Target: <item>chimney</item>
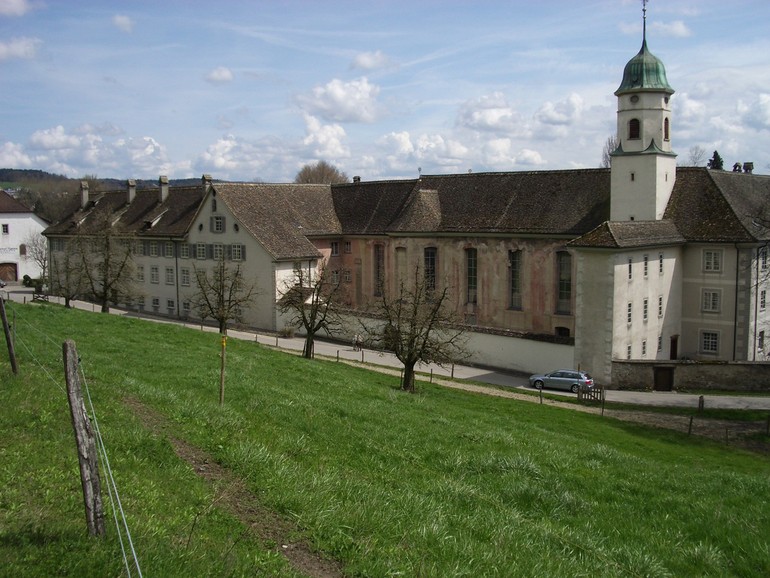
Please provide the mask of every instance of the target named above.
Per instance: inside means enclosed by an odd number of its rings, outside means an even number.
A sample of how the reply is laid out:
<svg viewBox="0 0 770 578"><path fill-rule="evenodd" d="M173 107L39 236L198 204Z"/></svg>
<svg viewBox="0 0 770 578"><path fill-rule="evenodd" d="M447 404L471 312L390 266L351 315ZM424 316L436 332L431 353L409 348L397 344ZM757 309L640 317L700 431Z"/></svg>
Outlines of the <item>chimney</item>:
<svg viewBox="0 0 770 578"><path fill-rule="evenodd" d="M743 169L744 173L752 174L753 173L754 163L752 162L744 162L743 165Z"/></svg>
<svg viewBox="0 0 770 578"><path fill-rule="evenodd" d="M161 175L159 178L160 198L160 202L163 203L167 199L169 191L169 182L167 176Z"/></svg>
<svg viewBox="0 0 770 578"><path fill-rule="evenodd" d="M136 195L136 181L133 179L127 179L127 202L130 204L134 199Z"/></svg>
<svg viewBox="0 0 770 578"><path fill-rule="evenodd" d="M207 174L203 174L202 177L202 184L204 192L204 194L208 193L208 192L211 187L212 183L212 179L211 175Z"/></svg>
<svg viewBox="0 0 770 578"><path fill-rule="evenodd" d="M80 184L81 202L81 209L85 209L89 201L89 185L87 181L83 180Z"/></svg>
<svg viewBox="0 0 770 578"><path fill-rule="evenodd" d="M353 183L360 183L361 179L361 177L359 176L354 176L353 179Z"/></svg>

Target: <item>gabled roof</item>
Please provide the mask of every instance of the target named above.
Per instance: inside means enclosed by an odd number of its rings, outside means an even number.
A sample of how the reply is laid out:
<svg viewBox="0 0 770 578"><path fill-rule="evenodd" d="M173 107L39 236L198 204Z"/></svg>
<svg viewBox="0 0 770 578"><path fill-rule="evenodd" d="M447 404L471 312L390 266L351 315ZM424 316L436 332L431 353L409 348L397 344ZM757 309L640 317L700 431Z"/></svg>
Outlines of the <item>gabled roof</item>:
<svg viewBox="0 0 770 578"><path fill-rule="evenodd" d="M275 260L291 260L307 258L319 258L321 254L309 240L308 236L342 234L340 224L335 213L329 185L294 184L234 183L218 183L212 186L213 190L232 212L236 218Z"/></svg>
<svg viewBox="0 0 770 578"><path fill-rule="evenodd" d="M335 211L339 219L340 224L345 234L354 235L379 235L384 234L388 231L391 224L399 215L418 181L414 179L397 181L380 181L362 182L332 185L332 197Z"/></svg>
<svg viewBox="0 0 770 578"><path fill-rule="evenodd" d="M169 188L168 197L161 203L159 189L147 189L137 190L133 201L129 204L126 190L95 193L90 194L88 204L63 220L47 228L42 234L47 235L97 234L108 221L120 232L144 237L183 237L190 226L204 195L203 186Z"/></svg>
<svg viewBox="0 0 770 578"><path fill-rule="evenodd" d="M0 214L7 213L33 213L33 211L25 205L4 191L0 190Z"/></svg>
<svg viewBox="0 0 770 578"><path fill-rule="evenodd" d="M766 241L770 239L770 176L695 168L679 167L677 173L674 189L663 218L672 219L686 239L692 242L727 242L732 243Z"/></svg>
<svg viewBox="0 0 770 578"><path fill-rule="evenodd" d="M653 246L666 246L686 243L685 239L679 232L675 224L669 220L659 221L606 221L588 233L568 243L569 247L592 248L629 249Z"/></svg>

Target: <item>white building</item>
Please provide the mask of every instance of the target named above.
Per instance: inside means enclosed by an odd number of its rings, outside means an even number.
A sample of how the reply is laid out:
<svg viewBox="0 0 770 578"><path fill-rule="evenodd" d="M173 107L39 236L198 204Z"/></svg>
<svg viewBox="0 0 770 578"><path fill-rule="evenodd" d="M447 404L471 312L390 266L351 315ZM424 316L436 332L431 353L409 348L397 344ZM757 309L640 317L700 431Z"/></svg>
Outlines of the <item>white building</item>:
<svg viewBox="0 0 770 578"><path fill-rule="evenodd" d="M39 278L42 272L37 262L30 256L30 244L43 241L42 232L48 225L46 221L37 216L27 207L3 191L0 191L0 279L8 283L21 282L25 275L33 279Z"/></svg>

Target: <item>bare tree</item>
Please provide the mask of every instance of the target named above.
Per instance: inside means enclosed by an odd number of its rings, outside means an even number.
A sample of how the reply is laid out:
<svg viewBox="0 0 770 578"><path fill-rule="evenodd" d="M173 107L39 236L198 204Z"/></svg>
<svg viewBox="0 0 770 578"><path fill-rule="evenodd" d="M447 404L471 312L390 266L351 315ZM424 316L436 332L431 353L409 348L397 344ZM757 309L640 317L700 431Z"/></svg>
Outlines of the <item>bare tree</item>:
<svg viewBox="0 0 770 578"><path fill-rule="evenodd" d="M135 265L133 259L133 236L121 230L110 221L110 215L101 215L96 219L100 222L92 229L94 233L77 235L74 240L77 252L82 262L82 270L86 286L94 300L101 305L101 311L107 313L110 303L129 302L137 295L135 284Z"/></svg>
<svg viewBox="0 0 770 578"><path fill-rule="evenodd" d="M70 244L61 251L51 251L50 293L65 299L65 308L71 307L71 301L81 296L85 290L85 275L83 269L83 261L74 244Z"/></svg>
<svg viewBox="0 0 770 578"><path fill-rule="evenodd" d="M448 364L467 357L465 331L459 314L451 308L449 286L442 289L432 289L432 279L425 276L417 265L413 279L401 281L397 291L391 297L385 289L375 311L375 316L385 324L382 330L364 325L368 341L392 351L404 365L402 389L411 392L415 390L415 367L418 362Z"/></svg>
<svg viewBox="0 0 770 578"><path fill-rule="evenodd" d="M303 356L308 359L313 357L315 335L321 330L331 335L340 329L342 324L338 312L340 289L340 279L338 271L331 271L326 264L322 264L319 271L307 270L301 267L295 267L293 279L287 283L279 301L279 308L282 314L289 314L294 325L303 329L305 333L305 343L303 349Z"/></svg>
<svg viewBox="0 0 770 578"><path fill-rule="evenodd" d="M24 244L26 248L27 256L36 265L40 272L40 280L43 284L48 283L48 267L49 261L48 256L47 243L45 237L38 233L31 233L24 239Z"/></svg>
<svg viewBox="0 0 770 578"><path fill-rule="evenodd" d="M687 166L697 167L706 165L706 158L707 154L705 149L702 147L697 145L693 145L689 150L688 157Z"/></svg>
<svg viewBox="0 0 770 578"><path fill-rule="evenodd" d="M246 282L240 263L230 266L223 255L210 270L194 268L197 290L190 302L196 309L202 319L211 318L217 322L219 331L222 335L227 335L227 324L232 321L240 322L242 318L242 311L251 304L257 293L255 284L250 284Z"/></svg>
<svg viewBox="0 0 770 578"><path fill-rule="evenodd" d="M350 182L347 174L324 160L321 160L314 164L308 164L302 167L295 177L294 182L298 184L333 184Z"/></svg>
<svg viewBox="0 0 770 578"><path fill-rule="evenodd" d="M601 168L611 168L611 154L619 147L620 143L620 139L615 135L610 135L605 142L602 153L602 157Z"/></svg>

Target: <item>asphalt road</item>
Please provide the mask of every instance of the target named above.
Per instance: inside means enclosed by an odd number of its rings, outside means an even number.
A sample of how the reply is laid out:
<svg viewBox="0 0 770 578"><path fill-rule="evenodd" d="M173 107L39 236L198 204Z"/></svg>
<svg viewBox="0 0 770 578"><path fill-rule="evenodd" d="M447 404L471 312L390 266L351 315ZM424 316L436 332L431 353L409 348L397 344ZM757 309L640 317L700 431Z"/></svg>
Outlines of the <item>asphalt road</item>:
<svg viewBox="0 0 770 578"><path fill-rule="evenodd" d="M459 365L444 368L434 364L418 364L416 371L436 377L448 377L506 387L528 389L528 377L488 368L481 368ZM701 395L672 392L662 392L606 390L606 401L642 405L698 408ZM352 344L315 340L315 355L341 359L400 369L402 365L391 353L369 350L355 351ZM713 394L702 395L705 408L770 410L770 396ZM300 337L286 338L249 331L228 330L228 335L232 338L254 341L288 350L303 351L304 340ZM172 320L139 315L112 308L111 314L139 317L155 322L183 324L188 327L206 331L217 332L216 328ZM33 290L23 287L7 286L0 293L5 297L17 302L31 302ZM98 312L99 307L87 302L75 301L71 305L80 309ZM547 390L549 393L571 397L573 393Z"/></svg>

